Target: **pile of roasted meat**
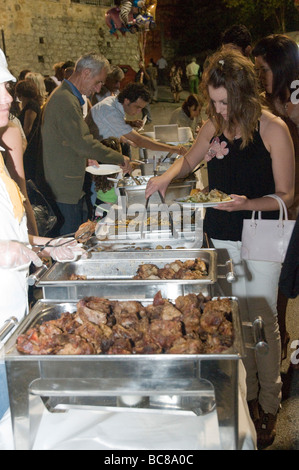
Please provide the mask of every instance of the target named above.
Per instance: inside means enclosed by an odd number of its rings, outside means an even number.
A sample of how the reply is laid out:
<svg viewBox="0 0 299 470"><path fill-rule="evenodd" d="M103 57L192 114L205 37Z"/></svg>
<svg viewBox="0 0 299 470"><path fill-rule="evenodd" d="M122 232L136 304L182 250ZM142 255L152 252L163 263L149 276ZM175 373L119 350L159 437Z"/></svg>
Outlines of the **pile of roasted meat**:
<svg viewBox="0 0 299 470"><path fill-rule="evenodd" d="M179 296L173 303L166 299L158 291L151 305L143 306L139 301L114 301L103 298L91 297L79 300L76 313L63 313L60 318L47 321L31 329L18 337L17 344L18 351L24 354L37 355L92 355L107 354L111 355L124 354L187 354L220 353L226 351L233 343L233 330L231 306L230 300L226 298L213 300L200 294L189 294L185 296Z"/></svg>
<svg viewBox="0 0 299 470"><path fill-rule="evenodd" d="M133 279L144 280L157 280L162 279L167 280L176 279L189 280L193 280L200 279L207 276L208 272L206 264L202 259L198 258L184 261L177 260L171 263L167 264L162 268L158 268L155 264L143 264L138 267L137 274Z"/></svg>

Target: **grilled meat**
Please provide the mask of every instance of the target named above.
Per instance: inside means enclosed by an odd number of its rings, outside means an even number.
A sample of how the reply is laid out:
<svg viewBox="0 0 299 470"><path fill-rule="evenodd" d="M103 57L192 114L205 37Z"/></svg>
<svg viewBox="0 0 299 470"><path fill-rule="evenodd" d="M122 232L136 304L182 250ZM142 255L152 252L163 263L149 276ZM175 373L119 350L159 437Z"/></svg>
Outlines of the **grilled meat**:
<svg viewBox="0 0 299 470"><path fill-rule="evenodd" d="M183 261L177 260L171 263L167 264L162 268L158 268L155 264L145 264L138 266L137 273L134 277L134 279L139 280L148 280L163 279L167 280L174 279L189 279L193 280L200 279L208 275L207 267L204 261L199 258L195 258L197 259Z"/></svg>
<svg viewBox="0 0 299 470"><path fill-rule="evenodd" d="M179 297L175 300L175 304L163 298L158 291L151 305L143 306L139 301L111 301L104 298L88 297L77 302L77 313L63 313L60 318L48 321L34 327L18 337L17 344L18 351L24 354L37 355L56 355L137 354L189 354L218 353L226 350L233 344L233 328L231 316L231 307L229 299L221 299L213 300L200 294L191 294Z"/></svg>
<svg viewBox="0 0 299 470"><path fill-rule="evenodd" d="M75 235L76 240L80 242L80 243L84 243L90 239L94 234L96 228L97 222L88 220L88 221L80 225L80 226L76 232Z"/></svg>

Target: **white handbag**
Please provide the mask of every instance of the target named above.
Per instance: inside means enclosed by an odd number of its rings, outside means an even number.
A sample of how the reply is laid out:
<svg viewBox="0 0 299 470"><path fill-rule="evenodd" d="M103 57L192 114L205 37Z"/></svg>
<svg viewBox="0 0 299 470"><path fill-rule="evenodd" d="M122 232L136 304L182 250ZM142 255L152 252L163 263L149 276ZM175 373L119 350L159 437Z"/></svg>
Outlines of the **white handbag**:
<svg viewBox="0 0 299 470"><path fill-rule="evenodd" d="M262 219L260 210L258 213L258 218L255 220L255 211L253 211L251 219L245 219L243 223L241 257L245 260L268 261L280 262L281 264L284 260L293 229L295 224L295 220L288 220L287 209L283 200L278 195L268 195L267 197L271 197L275 199L279 202L280 210L279 219Z"/></svg>

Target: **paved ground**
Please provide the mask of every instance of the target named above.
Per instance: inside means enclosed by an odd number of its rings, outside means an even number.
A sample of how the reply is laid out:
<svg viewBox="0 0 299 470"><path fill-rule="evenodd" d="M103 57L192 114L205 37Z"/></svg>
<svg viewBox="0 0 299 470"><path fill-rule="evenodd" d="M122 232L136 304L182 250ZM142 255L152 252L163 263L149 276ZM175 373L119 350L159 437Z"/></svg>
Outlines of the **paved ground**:
<svg viewBox="0 0 299 470"><path fill-rule="evenodd" d="M289 301L287 313L287 329L291 337L288 347L288 353L287 357L282 363L281 370L283 382L283 396L282 407L278 417L277 432L277 436L273 444L268 450L299 450L299 370L294 370L290 365L290 357L293 351L299 347L294 344L292 349L292 343L299 340L299 324L298 320L299 310L299 295L297 299L293 299ZM180 105L177 103L173 103L173 99L169 87L159 87L158 99L158 103L151 104L152 123L146 125L145 129L152 132L154 124L168 124L171 112ZM184 90L181 95L181 99L180 106L189 93Z"/></svg>

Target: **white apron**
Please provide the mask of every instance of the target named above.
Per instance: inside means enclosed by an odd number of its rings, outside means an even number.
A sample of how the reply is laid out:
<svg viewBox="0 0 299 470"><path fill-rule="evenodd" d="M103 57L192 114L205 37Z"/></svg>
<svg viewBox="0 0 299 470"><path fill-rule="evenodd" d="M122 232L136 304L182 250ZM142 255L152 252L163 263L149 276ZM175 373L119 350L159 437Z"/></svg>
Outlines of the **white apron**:
<svg viewBox="0 0 299 470"><path fill-rule="evenodd" d="M30 263L16 269L0 269L0 328L6 320L14 315L20 321L27 312L28 299L27 292L27 282L28 270ZM25 214L20 223L14 216L13 207L5 185L0 177L0 240L12 240L22 242L29 244L27 228L27 220Z"/></svg>

